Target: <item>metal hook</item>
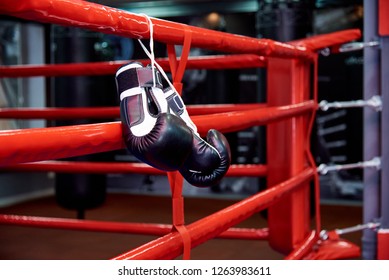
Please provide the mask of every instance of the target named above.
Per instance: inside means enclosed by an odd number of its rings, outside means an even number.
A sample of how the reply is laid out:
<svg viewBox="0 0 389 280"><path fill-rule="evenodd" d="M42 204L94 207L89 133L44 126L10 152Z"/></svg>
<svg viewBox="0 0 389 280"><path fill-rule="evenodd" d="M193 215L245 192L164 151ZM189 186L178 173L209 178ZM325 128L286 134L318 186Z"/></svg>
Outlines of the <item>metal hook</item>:
<svg viewBox="0 0 389 280"><path fill-rule="evenodd" d="M339 47L338 51L341 53L356 51L361 50L367 47L377 47L381 44L380 43L379 41L371 41L369 42L353 42L345 44ZM320 50L320 54L324 56L329 56L331 53L331 48L329 47L327 47Z"/></svg>
<svg viewBox="0 0 389 280"><path fill-rule="evenodd" d="M379 41L371 41L369 42L353 42L342 45L339 49L339 52L343 53L346 52L356 51L361 50L367 47L375 47L379 46Z"/></svg>
<svg viewBox="0 0 389 280"><path fill-rule="evenodd" d="M334 171L345 170L359 168L364 168L373 167L377 169L378 171L381 167L381 161L380 157L374 157L374 158L368 161L361 162L349 164L339 165L334 165L320 164L317 169L317 170L320 174L325 175L329 172Z"/></svg>
<svg viewBox="0 0 389 280"><path fill-rule="evenodd" d="M381 111L382 109L382 100L380 96L379 95L375 95L370 98L371 99L365 100L343 101L329 102L325 100L323 100L319 103L319 107L322 111L326 111L331 108L351 108L366 107L370 107L374 109L376 111Z"/></svg>
<svg viewBox="0 0 389 280"><path fill-rule="evenodd" d="M341 229L335 229L334 231L337 235L341 235L355 232L360 231L367 229L370 229L375 230L381 226L381 224L379 223L369 222L371 223L362 224L354 226ZM320 235L321 240L327 240L329 237L329 232L326 230L322 230L319 235Z"/></svg>

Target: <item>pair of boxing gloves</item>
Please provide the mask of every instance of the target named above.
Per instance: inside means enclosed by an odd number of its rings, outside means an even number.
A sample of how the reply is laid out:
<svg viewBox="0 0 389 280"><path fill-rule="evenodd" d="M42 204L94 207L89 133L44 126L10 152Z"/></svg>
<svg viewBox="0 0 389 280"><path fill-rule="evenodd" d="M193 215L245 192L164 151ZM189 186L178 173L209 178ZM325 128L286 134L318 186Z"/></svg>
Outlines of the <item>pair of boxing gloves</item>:
<svg viewBox="0 0 389 280"><path fill-rule="evenodd" d="M129 151L140 160L158 169L165 171L179 171L186 180L194 186L203 187L215 185L224 177L231 163L231 154L228 142L224 135L213 129L208 131L206 141L200 137L196 126L192 121L180 96L170 87L164 89L159 72L151 67L143 67L139 62L132 62L119 68L116 74L116 82L118 93L120 97L120 109L123 139Z"/></svg>

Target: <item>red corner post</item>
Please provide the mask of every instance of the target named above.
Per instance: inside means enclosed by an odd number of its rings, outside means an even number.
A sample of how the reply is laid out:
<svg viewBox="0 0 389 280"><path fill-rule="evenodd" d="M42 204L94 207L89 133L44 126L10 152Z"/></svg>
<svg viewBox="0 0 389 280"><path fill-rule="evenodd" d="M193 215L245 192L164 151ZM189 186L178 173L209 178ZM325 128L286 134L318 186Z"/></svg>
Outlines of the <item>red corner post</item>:
<svg viewBox="0 0 389 280"><path fill-rule="evenodd" d="M296 175L304 169L307 165L304 148L308 140L307 133L307 128L310 114L302 115L286 120L267 125L267 154L268 176L268 188L269 188ZM309 183L305 183L289 195L278 201L268 209L269 243L273 249L284 254L290 253L297 245L305 240L310 232L310 193ZM310 62L294 59L289 59L269 58L268 62L267 85L267 101L269 106L283 106L297 103L310 99L310 84L311 66Z"/></svg>

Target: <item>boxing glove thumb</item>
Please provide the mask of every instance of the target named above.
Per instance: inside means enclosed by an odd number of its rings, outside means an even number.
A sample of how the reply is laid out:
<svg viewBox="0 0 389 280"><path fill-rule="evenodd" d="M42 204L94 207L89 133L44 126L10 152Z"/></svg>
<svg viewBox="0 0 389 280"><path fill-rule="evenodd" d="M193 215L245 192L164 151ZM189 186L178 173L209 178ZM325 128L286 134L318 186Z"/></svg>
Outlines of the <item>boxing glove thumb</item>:
<svg viewBox="0 0 389 280"><path fill-rule="evenodd" d="M206 141L200 137L197 131L197 128L190 118L186 109L184 102L175 90L171 88L166 88L164 92L166 98L170 109L173 113L182 118L193 133L192 151L179 170L183 177L192 185L200 187L206 187L215 185L219 183L226 173L231 163L231 153L229 143L223 134L214 129L209 130L207 134Z"/></svg>
<svg viewBox="0 0 389 280"><path fill-rule="evenodd" d="M183 167L179 169L180 172L185 179L191 184L198 187L206 187L218 184L225 175L231 163L231 156L229 144L224 135L215 129L210 129L207 134L207 141L196 135L194 135L193 140L192 152L184 163Z"/></svg>

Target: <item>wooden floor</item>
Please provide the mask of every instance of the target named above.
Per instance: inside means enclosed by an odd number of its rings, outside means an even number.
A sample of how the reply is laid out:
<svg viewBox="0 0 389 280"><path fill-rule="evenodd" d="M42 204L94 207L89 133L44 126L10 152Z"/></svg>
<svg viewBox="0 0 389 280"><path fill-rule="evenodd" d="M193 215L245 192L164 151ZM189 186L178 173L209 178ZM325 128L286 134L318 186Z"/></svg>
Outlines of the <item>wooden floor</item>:
<svg viewBox="0 0 389 280"><path fill-rule="evenodd" d="M0 259L25 259L29 260L38 259L42 260L57 259L87 259L92 260L109 259L134 248L156 238L152 236L147 236L124 234L102 233L49 229L43 229L0 225ZM149 196L122 194L109 194L105 204L100 208L87 211L86 219L115 221L166 223L171 223L171 200L167 197ZM192 259L283 259L282 255L272 250L265 241L226 240L214 239L192 250ZM0 209L1 214L14 214L53 217L75 218L75 213L57 206L54 197L47 197ZM327 229L341 228L360 224L362 220L362 208L357 206L321 206L322 218L322 228ZM236 201L227 200L196 198L185 198L185 204L186 222L187 224L228 206ZM237 226L261 228L266 226L266 221L259 213ZM343 236L348 240L360 245L361 233L356 233Z"/></svg>

